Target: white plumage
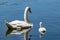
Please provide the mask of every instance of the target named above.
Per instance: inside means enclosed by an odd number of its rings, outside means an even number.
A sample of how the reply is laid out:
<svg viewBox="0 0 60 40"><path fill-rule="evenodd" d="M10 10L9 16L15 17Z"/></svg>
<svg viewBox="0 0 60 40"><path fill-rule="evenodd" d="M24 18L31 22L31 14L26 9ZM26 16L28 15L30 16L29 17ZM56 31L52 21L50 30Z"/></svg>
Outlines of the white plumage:
<svg viewBox="0 0 60 40"><path fill-rule="evenodd" d="M8 23L12 26L14 27L12 28L21 27L28 27L33 26L33 24L27 23L23 21L17 20L13 21Z"/></svg>

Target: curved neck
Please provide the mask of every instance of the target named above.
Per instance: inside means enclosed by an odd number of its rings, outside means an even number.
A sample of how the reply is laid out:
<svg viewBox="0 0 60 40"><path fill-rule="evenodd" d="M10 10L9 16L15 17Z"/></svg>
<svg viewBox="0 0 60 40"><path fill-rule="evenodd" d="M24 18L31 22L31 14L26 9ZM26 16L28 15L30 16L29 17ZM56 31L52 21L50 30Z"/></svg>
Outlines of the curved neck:
<svg viewBox="0 0 60 40"><path fill-rule="evenodd" d="M25 9L24 16L24 21L27 22L28 22L28 9Z"/></svg>
<svg viewBox="0 0 60 40"><path fill-rule="evenodd" d="M42 22L40 22L40 27L42 27Z"/></svg>

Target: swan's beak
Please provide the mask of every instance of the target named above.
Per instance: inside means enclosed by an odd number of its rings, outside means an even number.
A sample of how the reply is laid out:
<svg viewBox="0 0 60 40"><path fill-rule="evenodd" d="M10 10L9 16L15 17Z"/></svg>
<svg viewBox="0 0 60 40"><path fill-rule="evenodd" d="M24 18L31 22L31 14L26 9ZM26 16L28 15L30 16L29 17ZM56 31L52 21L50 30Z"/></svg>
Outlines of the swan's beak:
<svg viewBox="0 0 60 40"><path fill-rule="evenodd" d="M29 8L29 12L32 13L31 10L31 8Z"/></svg>

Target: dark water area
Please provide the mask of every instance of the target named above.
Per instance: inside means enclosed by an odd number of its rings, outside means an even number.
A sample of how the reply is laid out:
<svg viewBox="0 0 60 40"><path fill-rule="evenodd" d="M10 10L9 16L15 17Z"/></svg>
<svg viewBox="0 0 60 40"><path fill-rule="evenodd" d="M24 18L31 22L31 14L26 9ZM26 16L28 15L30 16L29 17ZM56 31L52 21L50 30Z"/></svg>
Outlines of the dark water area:
<svg viewBox="0 0 60 40"><path fill-rule="evenodd" d="M7 30L8 30L7 26L5 24L5 20L9 21L18 20L23 20L24 10L26 6L30 6L30 7L32 11L31 15L30 13L29 15L28 13L29 19L34 25L32 30L31 28L31 30L28 34L28 38L30 38L30 40L60 40L60 0L0 0L0 40L24 40L24 34L19 35L11 34L6 37L5 35ZM40 38L40 34L38 30L40 26L39 25L41 19L43 23L43 25L46 29L47 30L45 34L42 38ZM29 36L32 35L31 37Z"/></svg>

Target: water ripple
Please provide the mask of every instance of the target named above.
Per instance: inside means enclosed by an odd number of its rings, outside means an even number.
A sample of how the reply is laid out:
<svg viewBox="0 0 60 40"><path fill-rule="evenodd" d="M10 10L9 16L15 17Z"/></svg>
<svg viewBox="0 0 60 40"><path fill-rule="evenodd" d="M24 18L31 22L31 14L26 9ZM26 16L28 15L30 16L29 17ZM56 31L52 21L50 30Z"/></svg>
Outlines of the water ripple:
<svg viewBox="0 0 60 40"><path fill-rule="evenodd" d="M9 2L5 1L7 2L1 2L0 5L5 5Z"/></svg>
<svg viewBox="0 0 60 40"><path fill-rule="evenodd" d="M20 5L17 3L9 3L7 0L6 2L2 2L1 1L0 6L3 5L9 6L10 4L10 6L15 5Z"/></svg>

